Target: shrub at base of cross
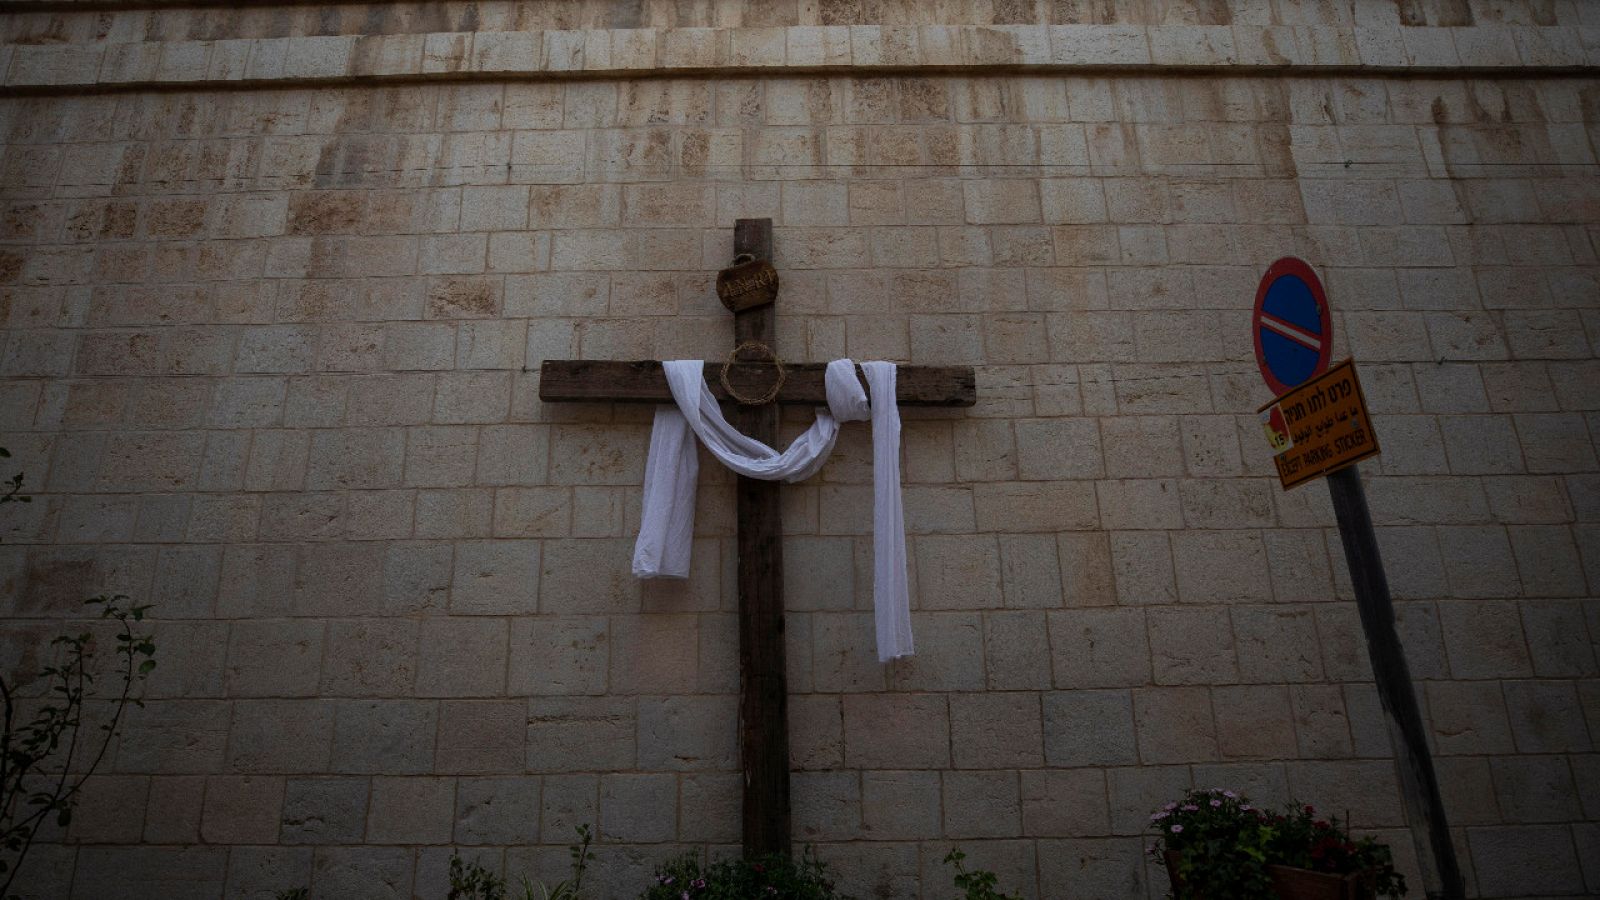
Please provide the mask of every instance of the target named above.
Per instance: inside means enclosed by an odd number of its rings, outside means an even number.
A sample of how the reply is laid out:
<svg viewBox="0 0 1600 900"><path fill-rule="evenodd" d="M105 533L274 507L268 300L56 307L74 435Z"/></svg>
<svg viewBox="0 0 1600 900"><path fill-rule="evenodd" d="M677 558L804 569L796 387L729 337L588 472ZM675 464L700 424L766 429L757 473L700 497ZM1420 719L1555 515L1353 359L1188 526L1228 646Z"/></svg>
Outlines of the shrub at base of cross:
<svg viewBox="0 0 1600 900"><path fill-rule="evenodd" d="M1402 875L1395 870L1389 848L1370 837L1352 839L1335 817L1319 818L1314 807L1295 803L1280 813L1258 809L1232 790L1189 790L1181 800L1167 804L1151 816L1151 826L1160 836L1150 851L1166 864L1174 899L1221 897L1271 900L1375 900L1379 897L1398 897L1408 892Z"/></svg>

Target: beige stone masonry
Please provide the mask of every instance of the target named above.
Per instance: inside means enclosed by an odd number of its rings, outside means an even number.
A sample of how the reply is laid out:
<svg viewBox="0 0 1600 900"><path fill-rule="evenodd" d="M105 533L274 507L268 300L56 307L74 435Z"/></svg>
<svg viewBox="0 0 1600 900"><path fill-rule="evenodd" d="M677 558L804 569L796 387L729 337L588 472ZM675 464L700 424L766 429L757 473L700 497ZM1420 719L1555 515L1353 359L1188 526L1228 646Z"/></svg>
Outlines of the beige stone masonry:
<svg viewBox="0 0 1600 900"><path fill-rule="evenodd" d="M146 87L222 83L251 86L277 82L328 84L394 79L458 80L468 78L635 77L696 74L737 77L774 72L866 74L914 70L922 72L1004 69L1026 74L1136 73L1149 70L1222 69L1259 73L1376 74L1451 72L1453 76L1518 69L1579 70L1600 68L1600 27L1513 25L1465 28L1445 27L1286 25L882 25L457 32L90 43L8 44L0 48L6 88Z"/></svg>

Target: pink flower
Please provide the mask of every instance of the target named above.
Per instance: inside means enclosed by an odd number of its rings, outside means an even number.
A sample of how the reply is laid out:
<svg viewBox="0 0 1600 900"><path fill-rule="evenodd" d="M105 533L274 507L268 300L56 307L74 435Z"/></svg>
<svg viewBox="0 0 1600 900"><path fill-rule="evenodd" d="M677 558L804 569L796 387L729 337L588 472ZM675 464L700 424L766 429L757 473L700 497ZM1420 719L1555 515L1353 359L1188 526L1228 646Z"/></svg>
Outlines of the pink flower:
<svg viewBox="0 0 1600 900"><path fill-rule="evenodd" d="M1218 808L1222 805L1222 801L1217 799L1211 799L1210 802L1210 806L1214 808Z"/></svg>
<svg viewBox="0 0 1600 900"><path fill-rule="evenodd" d="M1180 809L1184 811L1198 811L1199 807L1197 805L1189 804L1184 804Z"/></svg>
<svg viewBox="0 0 1600 900"><path fill-rule="evenodd" d="M1180 833L1184 830L1184 826L1180 824L1174 824L1171 828L1172 833Z"/></svg>
<svg viewBox="0 0 1600 900"><path fill-rule="evenodd" d="M1237 799L1238 795L1234 792L1230 790L1223 791L1223 795L1229 799Z"/></svg>

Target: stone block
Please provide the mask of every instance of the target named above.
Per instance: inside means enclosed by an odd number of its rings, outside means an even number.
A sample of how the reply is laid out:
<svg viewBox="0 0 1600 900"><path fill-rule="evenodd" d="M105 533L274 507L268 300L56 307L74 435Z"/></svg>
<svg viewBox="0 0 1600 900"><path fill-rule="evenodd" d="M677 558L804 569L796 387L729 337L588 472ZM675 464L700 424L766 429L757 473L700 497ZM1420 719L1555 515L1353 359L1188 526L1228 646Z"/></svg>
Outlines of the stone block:
<svg viewBox="0 0 1600 900"><path fill-rule="evenodd" d="M850 694L843 698L845 761L848 767L875 768L905 767L936 768L950 766L950 725L947 704L944 696L929 694Z"/></svg>
<svg viewBox="0 0 1600 900"><path fill-rule="evenodd" d="M269 699L265 700L239 700L234 703L227 761L228 768L239 773L317 773L325 770L330 761L334 727L335 703L322 699Z"/></svg>
<svg viewBox="0 0 1600 900"><path fill-rule="evenodd" d="M511 631L509 690L518 695L572 694L604 694L609 663L609 639L606 619L602 617L543 617L514 619Z"/></svg>
<svg viewBox="0 0 1600 900"><path fill-rule="evenodd" d="M533 698L528 701L526 739L527 769L534 772L631 770L636 764L635 746L637 717L634 699L628 698Z"/></svg>
<svg viewBox="0 0 1600 900"><path fill-rule="evenodd" d="M449 544L418 542L395 542L386 547L381 565L381 596L383 609L399 614L441 609L446 606L451 579L452 549Z"/></svg>
<svg viewBox="0 0 1600 900"><path fill-rule="evenodd" d="M206 777L201 776L152 777L150 788L151 792L146 810L143 840L148 843L198 843Z"/></svg>
<svg viewBox="0 0 1600 900"><path fill-rule="evenodd" d="M1059 419L1020 420L1015 423L1018 472L1024 480L1047 481L1075 478L1096 478L1102 476L1104 469L1101 453L1099 429L1095 420L1084 418L1057 418Z"/></svg>
<svg viewBox="0 0 1600 900"><path fill-rule="evenodd" d="M1149 684L1151 675L1151 661L1144 612L1136 609L1077 609L1050 613L1048 619L1055 683L1058 688L1122 687Z"/></svg>
<svg viewBox="0 0 1600 900"><path fill-rule="evenodd" d="M636 843L655 843L672 840L677 834L677 776L666 774L609 774L602 776L600 790L600 814L598 833L602 840Z"/></svg>
<svg viewBox="0 0 1600 900"><path fill-rule="evenodd" d="M1053 535L1000 535L999 540L1002 575L1002 592L1006 606L1020 608L1048 608L1061 606L1062 587L1057 542Z"/></svg>
<svg viewBox="0 0 1600 900"><path fill-rule="evenodd" d="M1056 532L1066 530L1091 530L1098 527L1099 515L1096 507L1095 484L1087 481L1046 481L1042 482L1018 482L980 483L974 486L974 500L978 530L1010 532Z"/></svg>
<svg viewBox="0 0 1600 900"><path fill-rule="evenodd" d="M162 848L138 847L90 847L79 850L75 873L70 879L72 900L92 900L96 898L132 895L191 900L219 896L224 884L229 851L224 847Z"/></svg>
<svg viewBox="0 0 1600 900"><path fill-rule="evenodd" d="M1446 648L1451 661L1451 672L1457 678L1497 678L1526 676L1533 673L1516 605L1508 601L1484 600L1455 600L1439 602L1439 617Z"/></svg>
<svg viewBox="0 0 1600 900"><path fill-rule="evenodd" d="M681 776L680 785L681 809L678 839L685 841L729 844L739 840L743 777L736 773L695 773Z"/></svg>
<svg viewBox="0 0 1600 900"><path fill-rule="evenodd" d="M946 772L943 778L944 833L949 837L959 839L1016 837L1021 835L1021 805L1018 776L1015 771L975 772Z"/></svg>
<svg viewBox="0 0 1600 900"><path fill-rule="evenodd" d="M1480 757L1436 757L1434 761L1446 813L1454 828L1469 826L1500 823L1501 816L1497 803L1488 759Z"/></svg>
<svg viewBox="0 0 1600 900"><path fill-rule="evenodd" d="M1566 892L1584 882L1569 827L1562 825L1525 825L1475 828L1468 828L1467 834L1471 863L1482 896L1509 896Z"/></svg>
<svg viewBox="0 0 1600 900"><path fill-rule="evenodd" d="M366 619L344 622L335 621L329 625L328 641L336 650L327 657L323 667L320 688L322 695L351 697L368 696L404 696L412 691L416 676L417 626L415 622Z"/></svg>
<svg viewBox="0 0 1600 900"><path fill-rule="evenodd" d="M1253 682L1303 682L1319 680L1323 673L1313 612L1309 607L1265 606L1237 606L1230 609L1241 680Z"/></svg>
<svg viewBox="0 0 1600 900"><path fill-rule="evenodd" d="M1504 684L1506 709L1517 751L1523 753L1589 752L1593 746L1583 722L1583 711L1574 683L1565 681L1509 681Z"/></svg>
<svg viewBox="0 0 1600 900"><path fill-rule="evenodd" d="M1043 765L1043 725L1038 696L1030 693L1004 693L1000 694L954 694L949 697L953 761L957 767L969 769L1003 767L1028 768Z"/></svg>
<svg viewBox="0 0 1600 900"><path fill-rule="evenodd" d="M229 850L226 883L224 897L273 897L285 885L310 885L312 875L313 851L309 848L270 847L234 847Z"/></svg>
<svg viewBox="0 0 1600 900"><path fill-rule="evenodd" d="M1362 830L1403 824L1404 818L1394 766L1391 760L1378 760L1295 762L1287 763L1290 787L1294 797L1325 812L1338 812L1353 828Z"/></svg>
<svg viewBox="0 0 1600 900"><path fill-rule="evenodd" d="M1166 478L1096 482L1102 528L1110 530L1178 529L1183 527L1184 517L1180 503L1178 482Z"/></svg>
<svg viewBox="0 0 1600 900"><path fill-rule="evenodd" d="M1147 766L1109 769L1107 773L1111 805L1112 833L1123 835L1140 835L1147 832L1150 815L1164 804L1181 798L1186 790L1194 785L1189 766Z"/></svg>
<svg viewBox="0 0 1600 900"><path fill-rule="evenodd" d="M231 625L228 646L228 657L225 670L226 690L230 696L301 697L316 694L323 651L325 625L320 622L296 620L274 621L238 621Z"/></svg>
<svg viewBox="0 0 1600 900"><path fill-rule="evenodd" d="M941 790L939 774L935 772L873 770L861 772L860 831L876 840L913 840L927 835L941 833L942 824L940 820Z"/></svg>
<svg viewBox="0 0 1600 900"><path fill-rule="evenodd" d="M635 611L640 608L641 583L631 572L632 539L551 540L544 542L542 565L539 583L540 611L567 614Z"/></svg>
<svg viewBox="0 0 1600 900"><path fill-rule="evenodd" d="M1141 761L1148 764L1214 761L1218 756L1216 727L1213 715L1210 691L1201 687L1141 688L1133 692L1135 722Z"/></svg>
<svg viewBox="0 0 1600 900"><path fill-rule="evenodd" d="M1160 893L1165 882L1159 881L1147 888L1147 878L1160 879L1160 875L1147 875L1141 840L1132 838L1120 839L1099 838L1044 841L1040 846L1040 881L1042 896L1129 897L1146 896L1147 892Z"/></svg>
<svg viewBox="0 0 1600 900"><path fill-rule="evenodd" d="M374 541L307 544L300 547L297 556L293 610L299 615L352 615L382 611L384 544Z"/></svg>
<svg viewBox="0 0 1600 900"><path fill-rule="evenodd" d="M1275 685L1243 685L1213 688L1212 703L1216 721L1217 745L1223 759L1277 759L1294 758L1297 754L1296 732L1287 688Z"/></svg>
<svg viewBox="0 0 1600 900"><path fill-rule="evenodd" d="M1051 767L1098 766L1134 763L1138 758L1131 696L1126 690L1072 690L1047 693L1043 697L1045 761Z"/></svg>
<svg viewBox="0 0 1600 900"><path fill-rule="evenodd" d="M1136 605L1176 602L1177 594L1169 536L1164 532L1115 532L1110 535L1110 544L1118 601L1122 605Z"/></svg>
<svg viewBox="0 0 1600 900"><path fill-rule="evenodd" d="M985 614L983 655L987 674L986 686L990 690L1045 690L1051 686L1051 670L1046 621L1042 612L995 612Z"/></svg>
<svg viewBox="0 0 1600 900"><path fill-rule="evenodd" d="M1570 677L1592 675L1597 671L1592 642L1585 639L1586 629L1583 623L1582 601L1570 600L1524 601L1520 607L1536 676Z"/></svg>
<svg viewBox="0 0 1600 900"><path fill-rule="evenodd" d="M835 696L801 694L790 697L789 706L790 759L793 769L823 769L838 768L843 762L843 725L839 699Z"/></svg>
<svg viewBox="0 0 1600 900"><path fill-rule="evenodd" d="M411 487L460 487L472 484L477 451L477 430L467 426L417 427L408 431L404 478L404 483Z"/></svg>
<svg viewBox="0 0 1600 900"><path fill-rule="evenodd" d="M542 779L540 832L553 840L557 835L573 835L578 825L593 825L598 819L599 776L590 774L572 775L547 775Z"/></svg>
<svg viewBox="0 0 1600 900"><path fill-rule="evenodd" d="M289 778L286 783L279 840L283 844L359 844L364 838L370 786L368 778L319 777L315 778Z"/></svg>
<svg viewBox="0 0 1600 900"><path fill-rule="evenodd" d="M457 545L450 601L451 610L459 614L482 615L532 612L536 608L539 583L540 544L535 541L500 541L465 541Z"/></svg>
<svg viewBox="0 0 1600 900"><path fill-rule="evenodd" d="M330 847L317 849L313 859L312 882L316 887L315 900L358 896L397 900L411 896L415 864L413 849L398 847Z"/></svg>
<svg viewBox="0 0 1600 900"><path fill-rule="evenodd" d="M1501 686L1496 682L1457 682L1431 682L1426 685L1427 710L1432 726L1434 744L1439 754L1480 754L1513 752L1512 736Z"/></svg>
<svg viewBox="0 0 1600 900"><path fill-rule="evenodd" d="M84 782L68 833L72 840L87 843L136 843L140 838L146 817L147 801L152 782L148 776L121 775L95 775Z"/></svg>
<svg viewBox="0 0 1600 900"><path fill-rule="evenodd" d="M448 843L451 839L457 780L450 778L422 777L377 777L372 780L366 839L371 844L403 843L408 844L424 843L429 844Z"/></svg>
<svg viewBox="0 0 1600 900"><path fill-rule="evenodd" d="M1577 550L1570 530L1564 526L1515 526L1507 528L1524 595L1535 597L1558 597L1577 596L1584 593L1585 584Z"/></svg>
<svg viewBox="0 0 1600 900"><path fill-rule="evenodd" d="M1339 758L1351 756L1352 742L1342 693L1338 687L1329 685L1296 685L1289 689L1300 756L1304 758Z"/></svg>
<svg viewBox="0 0 1600 900"><path fill-rule="evenodd" d="M1528 471L1535 473L1561 473L1577 471L1592 471L1596 466L1596 454L1583 418L1575 413L1543 413L1518 415L1514 417Z"/></svg>
<svg viewBox="0 0 1600 900"><path fill-rule="evenodd" d="M1186 531L1172 534L1172 543L1179 595L1184 602L1215 602L1266 601L1271 599L1270 581L1266 567L1266 554L1260 535L1252 531Z"/></svg>
<svg viewBox="0 0 1600 900"><path fill-rule="evenodd" d="M266 776L233 776L217 775L208 777L200 829L202 838L208 843L219 844L253 843L257 844L274 843L277 839L285 786L283 778Z"/></svg>
<svg viewBox="0 0 1600 900"><path fill-rule="evenodd" d="M404 431L392 429L348 429L313 432L307 468L306 487L311 490L395 487L400 485L404 456Z"/></svg>
<svg viewBox="0 0 1600 900"><path fill-rule="evenodd" d="M1239 679L1239 665L1235 651L1232 626L1225 608L1212 607L1199 609L1155 608L1145 611L1154 679L1157 684L1204 684L1233 682Z"/></svg>
<svg viewBox="0 0 1600 900"><path fill-rule="evenodd" d="M528 718L525 705L519 700L448 700L441 702L439 712L439 731L436 749L435 771L452 773L497 773L518 770L521 766L528 734Z"/></svg>
<svg viewBox="0 0 1600 900"><path fill-rule="evenodd" d="M730 770L737 766L737 704L734 698L713 695L654 698L639 698L637 713L638 741L638 766L648 770Z"/></svg>
<svg viewBox="0 0 1600 900"><path fill-rule="evenodd" d="M1106 834L1110 832L1109 804L1105 773L1098 769L1073 769L1069 770L1029 771L1020 772L1020 792L1023 835L1027 837L1063 837Z"/></svg>
<svg viewBox="0 0 1600 900"><path fill-rule="evenodd" d="M456 832L453 840L460 844L532 844L539 840L539 777L507 777L503 778L462 778L456 790Z"/></svg>
<svg viewBox="0 0 1600 900"><path fill-rule="evenodd" d="M426 697L481 697L502 695L505 688L508 628L506 622L498 619L445 618L423 620L417 642L416 695Z"/></svg>
<svg viewBox="0 0 1600 900"><path fill-rule="evenodd" d="M699 678L698 664L699 620L694 614L648 614L639 616L618 617L611 620L610 691L615 694L643 694L688 693L697 689Z"/></svg>
<svg viewBox="0 0 1600 900"><path fill-rule="evenodd" d="M916 639L916 654L898 661L888 674L891 689L937 691L980 690L984 683L983 641L981 615L974 613L913 613L912 629ZM863 658L870 654L870 645L861 644Z"/></svg>
<svg viewBox="0 0 1600 900"><path fill-rule="evenodd" d="M847 840L857 837L861 830L860 778L855 772L806 772L793 775L794 832L807 841L825 840Z"/></svg>
<svg viewBox="0 0 1600 900"><path fill-rule="evenodd" d="M438 712L435 702L414 700L340 700L336 708L331 773L404 775L423 774L433 770L435 759L435 735Z"/></svg>
<svg viewBox="0 0 1600 900"><path fill-rule="evenodd" d="M1489 763L1496 793L1505 822L1519 824L1571 821L1581 819L1578 791L1567 758L1560 756L1515 756L1491 759Z"/></svg>
<svg viewBox="0 0 1600 900"><path fill-rule="evenodd" d="M1000 589L1000 563L998 547L994 540L974 539L970 536L953 536L924 535L914 539L915 576L924 609L976 609L998 607L1003 602Z"/></svg>

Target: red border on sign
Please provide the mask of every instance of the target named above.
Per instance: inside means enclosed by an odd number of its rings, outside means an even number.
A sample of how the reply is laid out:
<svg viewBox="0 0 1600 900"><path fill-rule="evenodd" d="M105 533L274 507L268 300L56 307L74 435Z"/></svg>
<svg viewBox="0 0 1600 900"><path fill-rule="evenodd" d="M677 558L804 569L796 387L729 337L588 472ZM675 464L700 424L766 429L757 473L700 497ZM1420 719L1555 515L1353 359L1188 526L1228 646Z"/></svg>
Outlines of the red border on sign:
<svg viewBox="0 0 1600 900"><path fill-rule="evenodd" d="M1252 339L1258 368L1270 390L1278 397L1297 386L1282 384L1271 372L1265 362L1261 343L1262 317L1262 305L1270 287L1277 279L1285 275L1295 275L1307 284L1318 307L1321 328L1322 344L1315 370L1307 381L1320 376L1328 371L1333 340L1331 312L1323 286L1309 264L1296 257L1283 257L1269 265L1259 284L1252 315Z"/></svg>

